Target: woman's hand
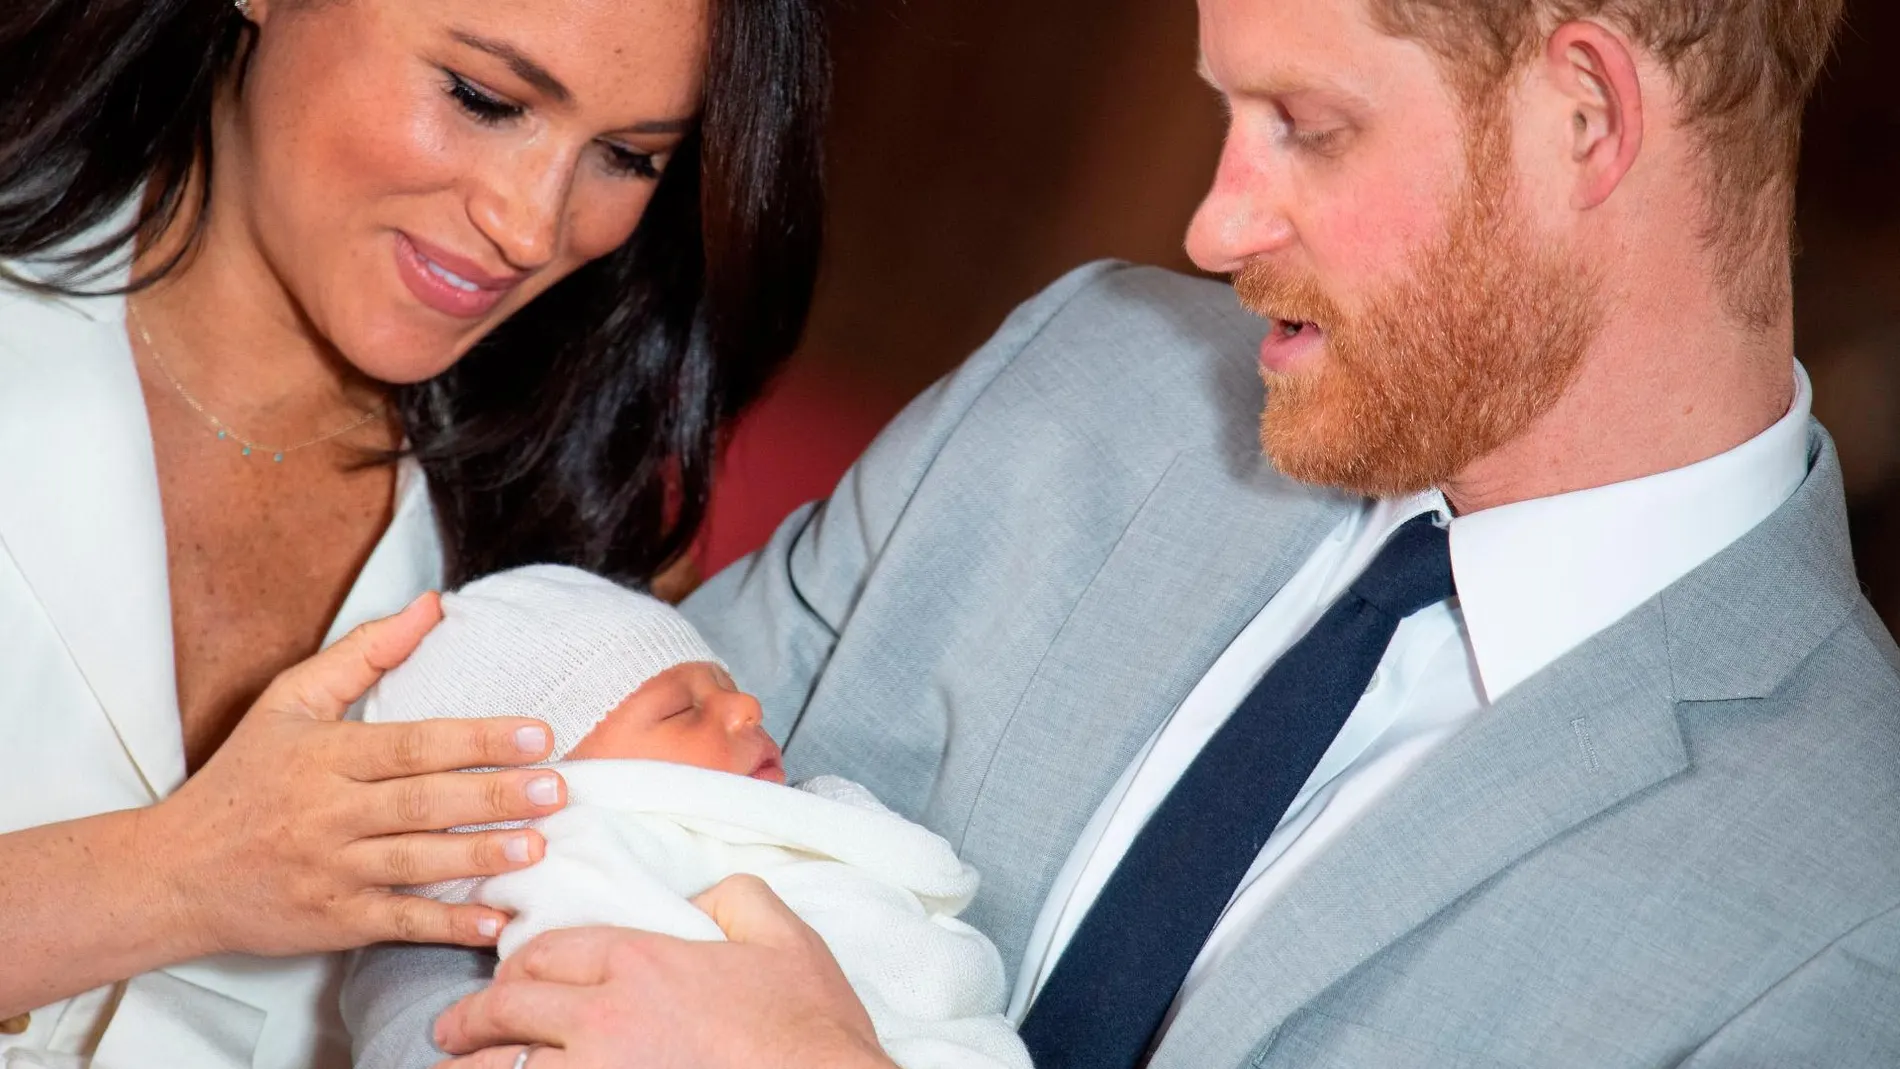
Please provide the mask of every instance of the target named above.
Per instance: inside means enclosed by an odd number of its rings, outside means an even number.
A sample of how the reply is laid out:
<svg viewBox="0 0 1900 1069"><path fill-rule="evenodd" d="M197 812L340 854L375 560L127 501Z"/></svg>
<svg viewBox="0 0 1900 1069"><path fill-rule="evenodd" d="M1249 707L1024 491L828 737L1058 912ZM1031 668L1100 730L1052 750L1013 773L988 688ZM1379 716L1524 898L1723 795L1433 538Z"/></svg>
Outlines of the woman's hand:
<svg viewBox="0 0 1900 1069"><path fill-rule="evenodd" d="M449 770L482 766L516 766L540 761L551 749L550 733L541 722L521 719L453 720L369 725L341 720L345 712L382 674L403 661L440 618L439 599L426 594L398 615L370 623L274 680L211 760L169 799L140 814L134 839L157 893L172 896L186 937L183 957L218 952L284 955L352 948L383 940L492 945L508 915L482 906L445 904L392 891L394 887L510 871L538 861L545 846L538 833L525 829L449 834L439 828L541 817L564 805L565 788L557 775L544 769L473 774Z"/></svg>
<svg viewBox="0 0 1900 1069"><path fill-rule="evenodd" d="M463 1000L437 1020L435 1039L440 1048L460 1056L437 1069L512 1069L525 1044L545 1045L528 1058L528 1069L716 1069L769 1066L785 1069L894 1069L878 1043L870 1020L823 941L755 877L731 877L695 900L720 926L731 942L704 944L620 928L560 929L535 938L503 962L491 986Z"/></svg>

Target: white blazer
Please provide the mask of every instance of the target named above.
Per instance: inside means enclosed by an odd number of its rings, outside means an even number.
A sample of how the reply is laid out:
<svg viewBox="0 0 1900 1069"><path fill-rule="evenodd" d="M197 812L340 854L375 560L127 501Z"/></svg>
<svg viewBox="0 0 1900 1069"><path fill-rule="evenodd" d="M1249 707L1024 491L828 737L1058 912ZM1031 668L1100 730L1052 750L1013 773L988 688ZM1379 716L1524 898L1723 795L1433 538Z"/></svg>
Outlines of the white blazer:
<svg viewBox="0 0 1900 1069"><path fill-rule="evenodd" d="M153 804L181 786L185 772L175 681L165 537L149 425L118 298L48 299L0 283L0 832ZM34 1010L24 1033L0 1036L0 1067L77 1064L88 1053L98 1069L347 1069L350 1049L336 1007L341 955L279 960L226 956L181 964ZM360 622L397 611L419 593L442 584L441 552L424 478L407 464L398 480L395 518L348 595L325 644Z"/></svg>

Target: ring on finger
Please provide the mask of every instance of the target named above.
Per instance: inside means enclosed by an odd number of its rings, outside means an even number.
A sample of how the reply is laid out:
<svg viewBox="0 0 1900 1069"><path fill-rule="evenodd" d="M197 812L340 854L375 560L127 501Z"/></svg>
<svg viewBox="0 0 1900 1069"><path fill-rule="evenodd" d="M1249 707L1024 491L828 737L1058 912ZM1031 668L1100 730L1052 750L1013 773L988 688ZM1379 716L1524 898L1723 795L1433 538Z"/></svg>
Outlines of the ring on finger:
<svg viewBox="0 0 1900 1069"><path fill-rule="evenodd" d="M538 1050L542 1048L542 1044L532 1044L523 1048L518 1054L511 1069L527 1069L528 1063L532 1055Z"/></svg>

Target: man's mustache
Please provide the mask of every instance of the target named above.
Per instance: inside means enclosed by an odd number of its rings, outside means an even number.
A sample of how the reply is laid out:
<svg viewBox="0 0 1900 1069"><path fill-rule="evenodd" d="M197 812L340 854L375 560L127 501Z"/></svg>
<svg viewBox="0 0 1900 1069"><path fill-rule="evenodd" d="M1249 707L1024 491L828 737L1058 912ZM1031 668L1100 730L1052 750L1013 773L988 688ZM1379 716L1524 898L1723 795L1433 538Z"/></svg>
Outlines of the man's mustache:
<svg viewBox="0 0 1900 1069"><path fill-rule="evenodd" d="M1326 331L1334 327L1344 319L1338 305L1311 276L1280 268L1261 259L1246 264L1232 276L1232 283L1241 306L1256 316L1289 322L1313 324Z"/></svg>

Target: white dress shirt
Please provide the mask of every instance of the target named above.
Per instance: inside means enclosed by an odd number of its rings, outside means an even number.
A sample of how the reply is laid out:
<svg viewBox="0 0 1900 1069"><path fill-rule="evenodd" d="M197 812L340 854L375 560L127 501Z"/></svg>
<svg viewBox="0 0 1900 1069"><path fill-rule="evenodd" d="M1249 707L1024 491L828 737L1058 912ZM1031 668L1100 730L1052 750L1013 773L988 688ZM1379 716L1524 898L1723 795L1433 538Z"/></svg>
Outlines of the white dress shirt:
<svg viewBox="0 0 1900 1069"><path fill-rule="evenodd" d="M1402 620L1364 695L1261 851L1187 975L1179 997L1187 997L1297 874L1423 759L1509 691L1667 588L1754 528L1790 498L1808 473L1809 380L1797 363L1795 401L1783 419L1737 448L1690 466L1623 483L1513 504L1454 518L1436 490L1404 499L1369 501L1336 527L1292 578L1239 635L1133 761L1093 815L1055 881L1030 936L1009 1011L1019 1021L1141 828L1241 700L1367 567L1394 529L1415 516L1432 512L1447 526L1457 595Z"/></svg>

